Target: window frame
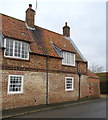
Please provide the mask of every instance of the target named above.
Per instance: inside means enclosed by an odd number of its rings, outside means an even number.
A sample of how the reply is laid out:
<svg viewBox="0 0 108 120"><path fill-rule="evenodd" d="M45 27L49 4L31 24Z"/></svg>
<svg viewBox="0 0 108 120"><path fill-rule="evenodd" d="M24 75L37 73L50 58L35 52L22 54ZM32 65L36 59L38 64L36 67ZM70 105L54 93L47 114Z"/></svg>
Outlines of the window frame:
<svg viewBox="0 0 108 120"><path fill-rule="evenodd" d="M65 77L65 91L74 91L74 77ZM68 78L72 80L72 88L68 89L67 88L67 84L71 84L70 83L66 83Z"/></svg>
<svg viewBox="0 0 108 120"><path fill-rule="evenodd" d="M69 53L71 56L73 53L73 59L74 57L73 64L65 62L63 61L64 57L62 60L62 65L73 66L75 66L75 53L64 51L62 51L62 58L64 53L66 54L66 60L67 62L67 58L70 59L69 55L68 57Z"/></svg>
<svg viewBox="0 0 108 120"><path fill-rule="evenodd" d="M26 42L13 39L8 39L10 38L6 39L8 38L4 38L4 49L5 47L4 53L4 57L8 58L12 58L25 60L29 60L29 52L30 46L29 48L29 43ZM6 43L8 40L12 40L13 42L13 56L5 55L6 51ZM28 51L27 58L22 58L22 43L26 43L28 46ZM21 45L21 46L20 49L21 47L20 53L20 57L16 56L15 55L15 42L19 42Z"/></svg>
<svg viewBox="0 0 108 120"><path fill-rule="evenodd" d="M24 79L24 76L22 75L9 75L8 78L8 92L6 93L11 94L22 94L23 92ZM11 76L21 77L22 78L21 81L22 81L21 84L21 91L16 91L18 92L14 91L14 92L9 90L10 88L10 80Z"/></svg>

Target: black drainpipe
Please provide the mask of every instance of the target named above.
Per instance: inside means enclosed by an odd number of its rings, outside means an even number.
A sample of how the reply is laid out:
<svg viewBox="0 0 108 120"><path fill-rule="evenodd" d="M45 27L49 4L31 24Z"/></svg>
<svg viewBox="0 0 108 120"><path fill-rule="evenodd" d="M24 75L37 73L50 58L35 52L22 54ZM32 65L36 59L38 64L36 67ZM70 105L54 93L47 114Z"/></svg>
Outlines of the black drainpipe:
<svg viewBox="0 0 108 120"><path fill-rule="evenodd" d="M49 56L46 56L46 104L48 105L49 104L48 101L48 60Z"/></svg>
<svg viewBox="0 0 108 120"><path fill-rule="evenodd" d="M81 80L81 75L82 74L78 73L79 79L79 83L78 96L78 101L80 98L80 92Z"/></svg>
<svg viewBox="0 0 108 120"><path fill-rule="evenodd" d="M79 80L78 91L78 101L80 98L80 92L81 80L81 76L80 72L78 68L78 60L77 62L77 72Z"/></svg>

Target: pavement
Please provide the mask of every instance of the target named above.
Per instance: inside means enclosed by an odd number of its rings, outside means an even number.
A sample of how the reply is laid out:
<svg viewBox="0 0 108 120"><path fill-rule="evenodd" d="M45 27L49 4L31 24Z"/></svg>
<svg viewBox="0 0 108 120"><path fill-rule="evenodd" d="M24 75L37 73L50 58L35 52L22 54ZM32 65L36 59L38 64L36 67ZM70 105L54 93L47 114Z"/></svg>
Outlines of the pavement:
<svg viewBox="0 0 108 120"><path fill-rule="evenodd" d="M31 106L28 107L18 108L3 110L2 113L2 118L9 118L18 116L32 113L42 111L53 109L58 108L66 107L67 106L79 104L86 103L93 101L100 101L104 99L105 101L106 96L102 97L104 96L96 98L89 97L83 98L79 100L75 101L71 101L59 103L46 105Z"/></svg>

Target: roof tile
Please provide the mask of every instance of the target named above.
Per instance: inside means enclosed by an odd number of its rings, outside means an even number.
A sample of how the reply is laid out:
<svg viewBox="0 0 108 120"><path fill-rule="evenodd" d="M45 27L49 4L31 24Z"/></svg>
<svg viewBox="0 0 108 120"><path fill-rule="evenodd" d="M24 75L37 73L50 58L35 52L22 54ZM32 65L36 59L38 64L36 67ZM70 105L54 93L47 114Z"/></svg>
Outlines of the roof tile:
<svg viewBox="0 0 108 120"><path fill-rule="evenodd" d="M11 37L12 38L21 40L25 41L30 42L30 48L33 53L35 53L39 54L52 56L56 57L60 57L56 52L53 47L52 43L53 43L58 47L63 50L71 52L75 52L76 54L76 60L83 61L79 54L77 52L74 47L69 40L66 39L65 36L62 35L51 31L37 26L35 26L35 30L31 30L26 28L25 22L2 14L2 34L7 37Z"/></svg>

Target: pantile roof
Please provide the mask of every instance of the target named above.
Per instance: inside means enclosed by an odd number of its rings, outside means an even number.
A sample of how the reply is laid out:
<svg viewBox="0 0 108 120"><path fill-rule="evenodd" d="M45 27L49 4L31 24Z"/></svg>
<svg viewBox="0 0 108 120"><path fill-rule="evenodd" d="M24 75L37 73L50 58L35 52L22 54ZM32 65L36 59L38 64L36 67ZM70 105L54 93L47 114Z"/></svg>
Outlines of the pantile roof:
<svg viewBox="0 0 108 120"><path fill-rule="evenodd" d="M87 75L92 78L96 78L99 79L101 77L99 77L89 70L87 70Z"/></svg>
<svg viewBox="0 0 108 120"><path fill-rule="evenodd" d="M70 40L67 40L64 35L59 34L46 29L42 28L38 26L35 26L35 30L31 30L26 27L25 21L19 20L3 14L1 14L2 16L2 33L5 37L9 37L15 39L22 40L28 42L30 42L30 48L32 53L42 54L43 55L47 55L55 57L57 57L61 58L54 49L52 43L53 43L59 48L62 50L76 53L76 60L79 61L83 61L81 57L78 53L74 46L71 44Z"/></svg>

